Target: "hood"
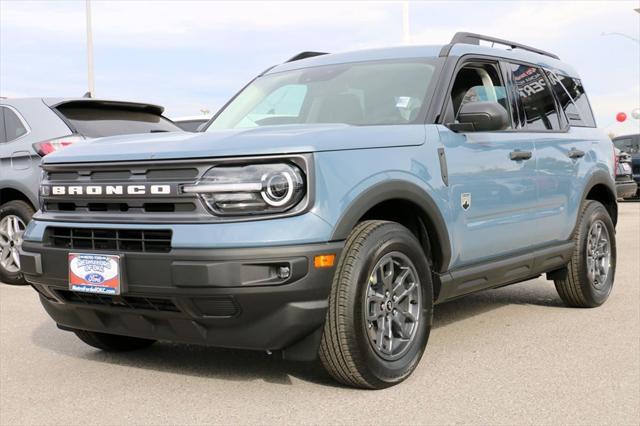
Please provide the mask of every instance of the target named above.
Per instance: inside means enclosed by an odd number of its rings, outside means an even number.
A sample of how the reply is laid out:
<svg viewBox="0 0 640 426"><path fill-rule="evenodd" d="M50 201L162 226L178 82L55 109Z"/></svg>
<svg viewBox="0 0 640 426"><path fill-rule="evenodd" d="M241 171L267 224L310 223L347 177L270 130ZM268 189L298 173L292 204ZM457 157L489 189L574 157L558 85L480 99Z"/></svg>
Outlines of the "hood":
<svg viewBox="0 0 640 426"><path fill-rule="evenodd" d="M240 156L299 153L355 149L419 145L425 142L425 125L365 126L360 127L341 124L314 124L312 125L289 125L233 130L219 130L201 133L171 132L107 137L72 146L46 156L42 161L46 164L63 163L137 161Z"/></svg>

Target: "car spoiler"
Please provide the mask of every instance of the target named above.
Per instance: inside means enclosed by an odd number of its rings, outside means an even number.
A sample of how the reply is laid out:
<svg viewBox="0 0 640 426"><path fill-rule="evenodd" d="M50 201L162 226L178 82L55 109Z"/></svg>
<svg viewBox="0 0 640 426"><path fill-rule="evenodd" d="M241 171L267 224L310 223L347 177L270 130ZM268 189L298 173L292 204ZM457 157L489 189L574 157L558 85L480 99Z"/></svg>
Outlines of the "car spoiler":
<svg viewBox="0 0 640 426"><path fill-rule="evenodd" d="M42 99L50 108L70 107L104 109L114 109L132 111L146 112L157 115L162 115L165 108L159 105L144 103L121 101L106 100L85 98L79 98L75 99Z"/></svg>

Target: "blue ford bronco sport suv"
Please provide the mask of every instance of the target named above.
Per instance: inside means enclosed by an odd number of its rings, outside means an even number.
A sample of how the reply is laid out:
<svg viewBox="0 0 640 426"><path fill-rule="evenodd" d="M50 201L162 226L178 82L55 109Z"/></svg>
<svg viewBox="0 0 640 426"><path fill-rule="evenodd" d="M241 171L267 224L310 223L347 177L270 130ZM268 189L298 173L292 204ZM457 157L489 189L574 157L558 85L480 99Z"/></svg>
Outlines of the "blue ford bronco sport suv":
<svg viewBox="0 0 640 426"><path fill-rule="evenodd" d="M61 329L73 331L85 343L104 350L133 350L161 340L281 352L285 359L320 360L335 380L361 388L383 388L404 380L415 369L427 344L435 305L479 290L517 283L546 273L567 306L596 307L608 299L616 268L615 224L617 216L613 144L596 126L583 86L575 71L552 54L517 43L460 32L445 46L412 46L334 54L305 52L260 74L222 108L202 133L170 133L109 137L44 157L41 208L26 231L20 258L24 275L37 291L44 307ZM507 46L507 50L484 46L485 42Z"/></svg>

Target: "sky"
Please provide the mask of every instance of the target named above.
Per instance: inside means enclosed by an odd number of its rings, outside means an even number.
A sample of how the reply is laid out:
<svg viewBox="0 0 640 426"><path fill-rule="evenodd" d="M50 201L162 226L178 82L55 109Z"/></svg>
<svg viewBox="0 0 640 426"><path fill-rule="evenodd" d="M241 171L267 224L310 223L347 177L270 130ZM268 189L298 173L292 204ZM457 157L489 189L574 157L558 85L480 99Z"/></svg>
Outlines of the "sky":
<svg viewBox="0 0 640 426"><path fill-rule="evenodd" d="M640 1L440 1L409 2L409 41L403 37L403 3L390 1L264 2L234 1L110 1L92 0L92 10L96 97L158 103L166 108L165 114L171 118L200 114L203 109L214 112L249 80L270 66L282 62L301 51L337 52L368 48L409 44L446 44L456 31L476 32L516 41L556 53L578 70L591 101L599 127L617 135L640 132L640 120L631 119L631 110L640 107L640 43L640 15L633 8L640 8ZM40 1L0 0L0 96L12 97L39 96L80 96L87 91L87 66L85 0ZM626 112L628 119L620 124L615 119L617 112ZM613 31L624 35L602 35Z"/></svg>

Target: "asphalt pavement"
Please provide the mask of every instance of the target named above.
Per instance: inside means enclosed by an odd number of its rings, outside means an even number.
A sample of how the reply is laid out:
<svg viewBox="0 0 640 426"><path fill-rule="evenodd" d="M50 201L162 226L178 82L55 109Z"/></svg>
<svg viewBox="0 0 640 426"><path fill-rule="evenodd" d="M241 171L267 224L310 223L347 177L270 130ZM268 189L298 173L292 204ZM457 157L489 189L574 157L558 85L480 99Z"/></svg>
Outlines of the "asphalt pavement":
<svg viewBox="0 0 640 426"><path fill-rule="evenodd" d="M591 424L640 425L640 203L621 203L617 233L618 266L614 288L608 303L596 309L571 309L563 306L551 282L541 278L505 288L487 291L436 307L434 325L425 356L415 372L404 384L382 391L355 390L336 385L317 364L286 362L262 353L162 343L135 353L107 354L87 346L70 333L58 330L39 304L36 294L31 288L0 285L0 425L29 424L269 424L273 423L302 424Z"/></svg>

